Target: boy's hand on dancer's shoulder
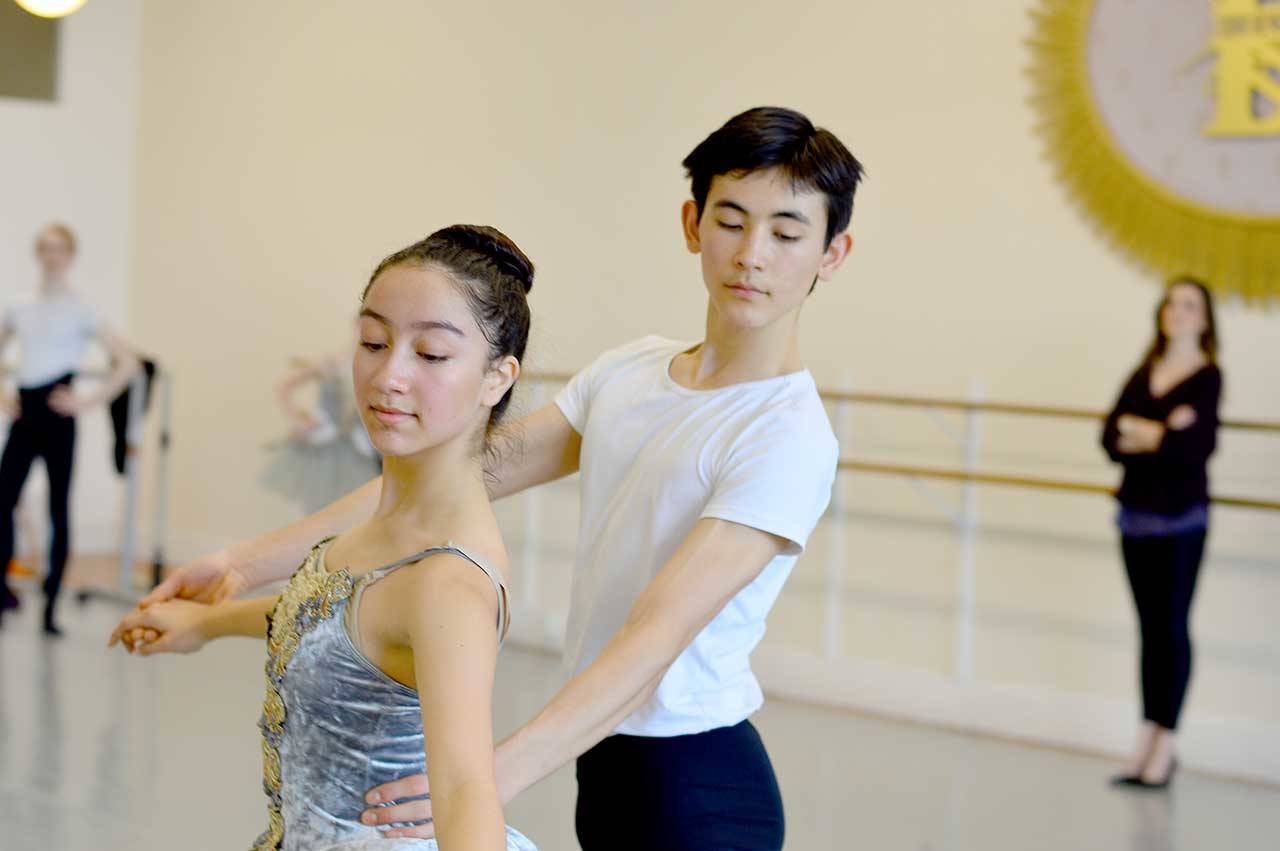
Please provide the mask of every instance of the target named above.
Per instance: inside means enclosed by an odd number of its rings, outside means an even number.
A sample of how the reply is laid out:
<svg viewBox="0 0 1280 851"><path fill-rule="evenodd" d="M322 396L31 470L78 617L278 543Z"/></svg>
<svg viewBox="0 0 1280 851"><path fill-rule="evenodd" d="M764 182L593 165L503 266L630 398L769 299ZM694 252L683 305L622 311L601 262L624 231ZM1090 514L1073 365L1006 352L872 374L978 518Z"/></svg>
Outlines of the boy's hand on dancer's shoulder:
<svg viewBox="0 0 1280 851"><path fill-rule="evenodd" d="M200 557L177 568L139 602L139 608L144 609L174 599L186 600L208 604L218 603L231 598L252 586L231 550L224 549Z"/></svg>
<svg viewBox="0 0 1280 851"><path fill-rule="evenodd" d="M383 830L383 836L390 838L399 837L429 839L435 836L434 826L431 821L432 812L427 775L422 774L402 778L373 788L366 793L366 801L370 806L362 813L361 820L366 825L380 826L399 825Z"/></svg>
<svg viewBox="0 0 1280 851"><path fill-rule="evenodd" d="M15 421L21 417L21 405L19 397L15 394L6 394L0 395L0 414L9 419Z"/></svg>
<svg viewBox="0 0 1280 851"><path fill-rule="evenodd" d="M161 653L190 653L199 650L210 638L206 626L210 606L185 600L171 600L145 609L137 608L124 617L110 636L108 648L120 642L129 653L145 656Z"/></svg>

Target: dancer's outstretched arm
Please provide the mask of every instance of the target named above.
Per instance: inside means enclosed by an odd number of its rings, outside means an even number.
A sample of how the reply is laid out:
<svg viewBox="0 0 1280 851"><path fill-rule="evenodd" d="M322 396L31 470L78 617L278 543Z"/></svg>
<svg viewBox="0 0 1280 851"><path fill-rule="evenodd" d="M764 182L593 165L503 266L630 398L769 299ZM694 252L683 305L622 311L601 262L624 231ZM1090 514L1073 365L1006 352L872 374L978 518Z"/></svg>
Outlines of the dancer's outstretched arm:
<svg viewBox="0 0 1280 851"><path fill-rule="evenodd" d="M140 602L143 608L174 598L210 603L225 600L272 581L288 578L318 540L343 532L375 513L382 487L380 476L307 518L198 558L178 568ZM495 500L578 471L581 438L554 403L534 412L507 429L508 438L497 441L501 451L489 473L489 496Z"/></svg>
<svg viewBox="0 0 1280 851"><path fill-rule="evenodd" d="M190 653L198 650L209 641L222 637L237 636L265 639L267 632L267 618L279 598L275 596L242 600L227 601L214 605L181 600L171 600L142 609L136 609L125 616L109 638L108 647L121 643L131 653L146 656L161 653Z"/></svg>
<svg viewBox="0 0 1280 851"><path fill-rule="evenodd" d="M215 604L267 583L288 578L319 540L345 531L373 513L377 505L381 488L380 476L315 513L281 528L235 544L198 558L178 568L143 598L140 605L145 608L170 599L183 599Z"/></svg>

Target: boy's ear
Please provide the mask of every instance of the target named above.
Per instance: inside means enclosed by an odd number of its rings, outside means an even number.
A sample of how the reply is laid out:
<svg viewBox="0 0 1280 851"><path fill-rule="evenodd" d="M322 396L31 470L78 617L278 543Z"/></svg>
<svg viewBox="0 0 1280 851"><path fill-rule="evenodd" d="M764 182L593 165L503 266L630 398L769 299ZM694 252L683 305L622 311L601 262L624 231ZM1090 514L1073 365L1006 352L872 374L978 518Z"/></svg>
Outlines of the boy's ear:
<svg viewBox="0 0 1280 851"><path fill-rule="evenodd" d="M818 272L818 279L825 281L833 277L848 256L852 249L854 240L849 230L835 236L824 253Z"/></svg>
<svg viewBox="0 0 1280 851"><path fill-rule="evenodd" d="M687 249L694 254L700 253L700 243L699 226L700 216L697 204L694 200L688 200L682 205L681 212L682 227Z"/></svg>

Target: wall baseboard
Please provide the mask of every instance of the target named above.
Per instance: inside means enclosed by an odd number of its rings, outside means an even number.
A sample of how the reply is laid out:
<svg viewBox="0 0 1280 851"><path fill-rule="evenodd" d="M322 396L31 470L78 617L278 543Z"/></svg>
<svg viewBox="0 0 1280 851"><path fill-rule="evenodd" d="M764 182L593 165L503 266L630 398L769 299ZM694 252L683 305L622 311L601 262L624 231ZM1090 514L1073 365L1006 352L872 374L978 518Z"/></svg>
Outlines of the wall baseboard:
<svg viewBox="0 0 1280 851"><path fill-rule="evenodd" d="M904 669L856 660L823 660L804 654L764 647L753 654L753 667L769 696L841 708L874 715L1041 746L1067 749L1096 755L1123 756L1132 745L1137 721L1134 705L1124 701L1034 688L978 682L963 682L931 672ZM1198 715L1190 706L1179 733L1179 758L1187 768L1249 781L1280 785L1280 727L1242 718Z"/></svg>

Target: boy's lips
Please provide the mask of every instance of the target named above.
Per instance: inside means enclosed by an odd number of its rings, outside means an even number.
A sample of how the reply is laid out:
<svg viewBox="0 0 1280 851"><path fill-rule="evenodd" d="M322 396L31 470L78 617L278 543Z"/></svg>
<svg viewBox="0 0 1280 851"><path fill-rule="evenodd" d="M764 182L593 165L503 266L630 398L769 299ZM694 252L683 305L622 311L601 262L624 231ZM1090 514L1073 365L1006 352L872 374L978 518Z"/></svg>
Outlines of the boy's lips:
<svg viewBox="0 0 1280 851"><path fill-rule="evenodd" d="M756 298L765 295L765 291L762 290L745 283L731 283L726 285L726 287L741 297L748 298Z"/></svg>

